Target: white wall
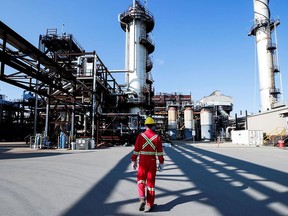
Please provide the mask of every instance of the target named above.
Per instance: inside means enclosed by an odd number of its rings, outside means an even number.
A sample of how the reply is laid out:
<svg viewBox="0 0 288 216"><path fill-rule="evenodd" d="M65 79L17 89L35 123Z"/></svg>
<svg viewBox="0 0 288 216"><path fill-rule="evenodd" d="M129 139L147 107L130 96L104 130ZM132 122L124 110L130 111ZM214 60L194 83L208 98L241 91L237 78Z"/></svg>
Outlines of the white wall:
<svg viewBox="0 0 288 216"><path fill-rule="evenodd" d="M247 118L248 126L248 130L261 130L264 131L262 132L267 134L273 131L277 128L286 128L287 124L287 120L284 116L283 118L283 113L287 113L288 111L288 107L281 107L283 108L273 109L269 111L260 113L252 116L248 116Z"/></svg>
<svg viewBox="0 0 288 216"><path fill-rule="evenodd" d="M257 146L259 145L263 145L263 131L259 130L233 130L231 133L232 143L237 144L249 145L253 145Z"/></svg>

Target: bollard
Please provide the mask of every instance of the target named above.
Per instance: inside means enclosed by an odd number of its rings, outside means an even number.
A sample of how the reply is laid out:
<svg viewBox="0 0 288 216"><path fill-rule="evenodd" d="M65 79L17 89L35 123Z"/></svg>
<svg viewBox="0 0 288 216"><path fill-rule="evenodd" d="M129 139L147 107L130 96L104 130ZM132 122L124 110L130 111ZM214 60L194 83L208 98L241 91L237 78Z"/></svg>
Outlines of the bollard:
<svg viewBox="0 0 288 216"><path fill-rule="evenodd" d="M278 140L278 147L280 148L284 148L285 147L285 143L284 140Z"/></svg>
<svg viewBox="0 0 288 216"><path fill-rule="evenodd" d="M219 148L220 140L220 136L217 137L217 143Z"/></svg>

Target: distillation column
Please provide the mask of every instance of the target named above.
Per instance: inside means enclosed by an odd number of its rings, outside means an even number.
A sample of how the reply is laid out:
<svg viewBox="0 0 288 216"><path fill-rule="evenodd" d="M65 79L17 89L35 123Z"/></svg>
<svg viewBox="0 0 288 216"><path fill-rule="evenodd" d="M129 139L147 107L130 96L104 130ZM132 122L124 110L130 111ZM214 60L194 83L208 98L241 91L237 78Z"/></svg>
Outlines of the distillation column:
<svg viewBox="0 0 288 216"><path fill-rule="evenodd" d="M256 41L258 60L259 79L260 97L260 110L265 111L270 110L277 101L278 95L281 92L275 88L275 77L274 79L275 67L273 57L274 51L276 47L273 48L272 43L271 33L276 26L280 24L278 20L276 24L273 20L270 20L269 0L254 0L254 24L249 33L249 37L250 35L256 36Z"/></svg>
<svg viewBox="0 0 288 216"><path fill-rule="evenodd" d="M139 2L141 1L134 0L132 5L128 9L128 10L119 15L119 20L122 28L126 33L126 66L125 64L127 89L126 94L128 98L129 109L129 113L136 114L144 114L145 105L149 104L147 97L147 92L149 92L149 85L151 85L153 81L149 77L150 70L152 69L152 64L148 55L153 52L155 48L153 43L149 37L149 33L153 30L154 26L154 19L150 12Z"/></svg>

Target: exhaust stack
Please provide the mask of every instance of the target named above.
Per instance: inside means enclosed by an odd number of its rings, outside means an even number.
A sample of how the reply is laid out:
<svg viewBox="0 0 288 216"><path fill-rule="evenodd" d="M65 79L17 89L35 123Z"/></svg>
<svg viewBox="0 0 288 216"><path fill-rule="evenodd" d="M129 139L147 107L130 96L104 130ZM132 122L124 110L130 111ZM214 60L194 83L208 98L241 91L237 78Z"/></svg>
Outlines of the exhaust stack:
<svg viewBox="0 0 288 216"><path fill-rule="evenodd" d="M275 21L270 19L269 0L254 0L254 24L251 29L248 35L256 37L256 41L258 61L259 82L260 94L260 112L270 110L277 101L278 103L278 95L280 94L280 90L275 87L275 74L279 72L279 70L276 64L276 57L275 52L277 47L272 41L271 33L280 23L279 19Z"/></svg>

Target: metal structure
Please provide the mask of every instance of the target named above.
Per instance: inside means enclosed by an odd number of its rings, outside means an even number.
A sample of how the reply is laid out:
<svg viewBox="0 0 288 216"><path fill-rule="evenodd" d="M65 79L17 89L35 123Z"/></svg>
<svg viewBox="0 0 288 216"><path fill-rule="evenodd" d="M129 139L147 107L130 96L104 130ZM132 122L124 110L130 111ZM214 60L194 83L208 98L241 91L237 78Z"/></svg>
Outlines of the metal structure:
<svg viewBox="0 0 288 216"><path fill-rule="evenodd" d="M201 139L207 141L216 140L218 137L222 139L229 138L229 134L226 133L226 129L230 126L231 119L233 118L229 116L233 108L232 97L223 95L220 91L217 90L208 96L202 98L196 105L195 110L199 110L200 112Z"/></svg>
<svg viewBox="0 0 288 216"><path fill-rule="evenodd" d="M96 145L114 136L112 135L103 135L106 125L109 125L110 118L107 114L125 111L127 98L123 91L95 51L91 52L86 52L80 45L72 35L58 34L56 29L48 29L45 35L40 35L39 40L39 50L3 23L0 21L0 44L1 80L21 88L32 95L29 101L29 105L33 104L29 111L35 117L32 120L34 130L32 134L35 138L39 136L44 143L39 146L52 145L68 148L71 143L80 137L86 138L89 137L96 140ZM21 108L13 112L17 112L24 116L27 105L23 96L23 102L20 103ZM132 119L137 120L137 115L126 113L128 120ZM138 133L138 130L128 128L124 133ZM120 128L120 123L112 130L125 130ZM101 131L98 126L104 121L107 123L101 125ZM120 144L122 139L118 138ZM136 121L135 125L140 124Z"/></svg>
<svg viewBox="0 0 288 216"><path fill-rule="evenodd" d="M1 65L0 80L24 89L23 100L17 103L17 107L13 108L5 102L0 103L0 123L7 121L1 118L9 112L11 116L19 116L9 122L30 129L22 136L33 135L31 139L37 148L49 147L79 149L88 149L108 144L117 145L128 145L134 143L136 136L143 127L143 120L149 114L155 119L157 131L161 134L164 139L179 139L212 140L228 128L229 113L232 109L231 97L221 96L218 91L203 99L195 106L191 95L176 94L166 94L154 95L153 82L151 72L153 65L149 55L154 52L155 46L148 34L154 29L154 18L144 5L140 1L134 0L131 6L118 17L121 27L126 33L126 68L120 71L125 73L126 83L119 85L111 73L98 56L95 51L89 52L85 51L73 35L64 33L58 34L56 29L48 29L44 35L40 35L38 48L35 47L3 23L0 21L0 59Z"/></svg>
<svg viewBox="0 0 288 216"><path fill-rule="evenodd" d="M119 15L119 21L123 30L126 32L126 86L125 93L128 97L127 104L129 107L129 113L136 114L145 115L147 111L152 109L151 99L154 94L154 90L152 87L153 80L151 74L151 70L153 65L149 55L154 52L155 46L148 34L154 29L154 18L147 8L138 1L137 0L133 0L133 4L125 11Z"/></svg>
<svg viewBox="0 0 288 216"><path fill-rule="evenodd" d="M279 19L275 20L270 19L270 15L271 15L269 7L269 0L254 0L254 24L249 32L249 36L254 35L256 39L258 59L259 81L260 95L260 110L263 111L271 110L278 101L278 95L282 92L276 87L275 80L275 75L280 72L278 63L277 54L277 44L273 43L271 33L280 23Z"/></svg>
<svg viewBox="0 0 288 216"><path fill-rule="evenodd" d="M74 38L72 35L58 35L56 30L47 30L46 35L40 36L40 47L42 51L55 60L56 63L74 75L78 84L74 87L69 83L62 87L74 93L74 98L70 98L68 97L60 91L55 91L51 93L57 100L50 100L49 103L55 113L55 107L59 110L56 116L61 116L61 118L56 118L60 121L54 121L55 127L60 126L62 131L64 126L69 119L70 114L72 114L71 127L77 126L77 128L65 131L67 136L74 136L73 130L80 136L85 137L90 137L95 138L97 143L102 139L97 128L97 122L102 113L114 111L119 105L121 101L119 98L122 94L121 88L96 53L97 52L85 52ZM63 101L65 98L65 104L58 103L59 99ZM46 112L50 110L50 108L46 108ZM77 120L77 124L75 124L75 116ZM70 103L72 106L66 106Z"/></svg>
<svg viewBox="0 0 288 216"><path fill-rule="evenodd" d="M68 95L72 95L72 93L67 90L63 89L62 86L68 83L76 84L76 78L70 73L68 73L50 58L44 54L38 49L31 44L10 28L0 21L0 39L2 39L0 54L1 67L1 71L0 76L1 80L26 90L40 94L45 96L50 97L46 90L47 84L56 90L64 92ZM16 72L9 74L5 73L5 67L6 65L16 70Z"/></svg>
<svg viewBox="0 0 288 216"><path fill-rule="evenodd" d="M20 103L19 103L15 101L8 101L4 98L7 96L0 94L0 141L4 141L8 139L10 139L19 140L16 138L23 136L24 129L25 131L29 130L29 128L25 126L27 125L25 120L24 122L23 116L22 116L17 113L21 113L18 111L22 111Z"/></svg>
<svg viewBox="0 0 288 216"><path fill-rule="evenodd" d="M191 95L185 95L178 93L172 93L174 94L166 93L161 93L157 94L153 97L153 102L155 105L154 112L154 116L153 116L156 121L156 126L158 131L162 134L164 139L176 140L177 139L192 139L192 130L195 130L195 124L194 117L193 113L194 103Z"/></svg>

